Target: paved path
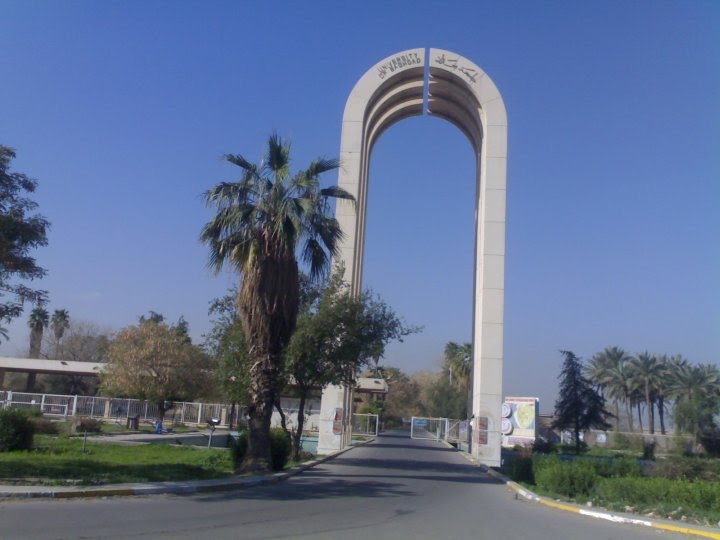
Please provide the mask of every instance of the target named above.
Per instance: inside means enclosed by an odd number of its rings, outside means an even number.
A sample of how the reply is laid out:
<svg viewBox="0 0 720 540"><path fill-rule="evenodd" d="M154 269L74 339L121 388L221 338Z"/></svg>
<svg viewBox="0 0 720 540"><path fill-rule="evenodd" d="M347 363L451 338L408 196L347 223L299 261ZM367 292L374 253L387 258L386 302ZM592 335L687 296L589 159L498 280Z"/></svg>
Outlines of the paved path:
<svg viewBox="0 0 720 540"><path fill-rule="evenodd" d="M8 500L0 502L0 538L4 540L126 538L221 539L273 539L277 538L328 539L432 539L547 540L671 539L688 537L636 526L610 523L556 510L519 498L505 485L468 462L456 452L438 443L412 440L401 434L389 434L280 483L231 492L143 497L53 501L33 500L26 501Z"/></svg>

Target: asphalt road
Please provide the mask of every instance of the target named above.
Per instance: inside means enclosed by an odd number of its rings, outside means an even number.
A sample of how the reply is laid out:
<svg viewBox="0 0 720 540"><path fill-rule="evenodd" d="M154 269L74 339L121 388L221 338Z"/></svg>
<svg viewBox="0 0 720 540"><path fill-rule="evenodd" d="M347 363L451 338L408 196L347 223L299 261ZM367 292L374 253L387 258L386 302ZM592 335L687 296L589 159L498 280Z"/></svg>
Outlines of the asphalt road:
<svg viewBox="0 0 720 540"><path fill-rule="evenodd" d="M0 540L130 538L169 539L275 539L279 538L326 539L423 539L554 540L671 539L688 537L632 525L617 524L555 510L516 497L512 491L468 462L456 452L438 443L412 440L400 433L381 436L373 443L353 450L281 483L232 492L182 496L170 495L143 497L73 500L8 500L0 503Z"/></svg>

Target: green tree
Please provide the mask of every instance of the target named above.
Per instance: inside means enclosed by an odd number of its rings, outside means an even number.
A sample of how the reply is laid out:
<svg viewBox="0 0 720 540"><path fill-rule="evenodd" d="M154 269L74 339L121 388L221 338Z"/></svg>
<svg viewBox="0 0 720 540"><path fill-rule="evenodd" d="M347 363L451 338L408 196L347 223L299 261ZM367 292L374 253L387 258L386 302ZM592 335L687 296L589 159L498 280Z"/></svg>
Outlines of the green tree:
<svg viewBox="0 0 720 540"><path fill-rule="evenodd" d="M559 397L555 404L555 419L552 427L559 429L569 429L573 431L577 454L580 452L581 444L580 434L592 428L606 429L612 426L605 419L611 415L605 408L605 399L593 388L592 384L583 374L583 365L580 359L570 351L561 351L564 361L560 376Z"/></svg>
<svg viewBox="0 0 720 540"><path fill-rule="evenodd" d="M330 198L352 199L351 195L338 187L320 188L319 178L322 173L334 170L339 165L337 160L319 159L312 162L308 168L291 176L290 169L290 146L274 134L269 139L265 156L260 165L254 165L240 155L227 155L226 160L240 168L241 176L238 182L222 182L205 193L207 204L215 208L217 213L203 228L200 239L210 247L210 266L218 273L226 263L238 271L242 277L238 299L238 315L249 349L251 386L248 406L249 428L248 448L241 469L267 471L271 469L270 444L270 422L277 395L283 361L282 354L294 331L298 312L299 288L297 249L312 278L321 277L329 268L330 257L335 254L342 232L336 219L331 216Z"/></svg>
<svg viewBox="0 0 720 540"><path fill-rule="evenodd" d="M320 296L309 294L308 298L316 298L300 314L297 325L286 352L286 370L299 397L298 424L293 436L293 449L296 459L299 454L304 421L305 404L311 392L330 384L341 384L352 386L360 369L376 359L382 358L387 342L400 339L418 329L406 326L388 305L368 290L357 296L353 295L348 284L342 281L342 269L337 269Z"/></svg>
<svg viewBox="0 0 720 540"><path fill-rule="evenodd" d="M24 303L28 301L40 305L45 301L46 291L31 289L21 282L41 278L46 274L31 255L31 251L38 247L46 245L49 223L43 216L33 213L37 207L36 203L27 197L26 193L34 193L38 183L24 174L10 171L10 162L17 156L11 148L0 145L0 337L7 339L7 332L1 325L10 322L22 313Z"/></svg>
<svg viewBox="0 0 720 540"><path fill-rule="evenodd" d="M250 366L247 343L237 316L237 289L231 289L228 294L212 301L209 310L209 315L213 317L212 326L209 332L205 337L204 347L213 364L213 373L216 385L221 391L221 399L231 402L230 425L234 424L238 417L238 404L245 404L249 401L250 379Z"/></svg>
<svg viewBox="0 0 720 540"><path fill-rule="evenodd" d="M203 352L178 333L176 328L161 322L146 320L138 325L123 329L115 338L110 345L108 353L109 361L107 367L101 375L101 382L104 392L111 395L144 399L154 402L159 408L159 420L162 421L167 407L166 402L193 399L207 390L210 367Z"/></svg>

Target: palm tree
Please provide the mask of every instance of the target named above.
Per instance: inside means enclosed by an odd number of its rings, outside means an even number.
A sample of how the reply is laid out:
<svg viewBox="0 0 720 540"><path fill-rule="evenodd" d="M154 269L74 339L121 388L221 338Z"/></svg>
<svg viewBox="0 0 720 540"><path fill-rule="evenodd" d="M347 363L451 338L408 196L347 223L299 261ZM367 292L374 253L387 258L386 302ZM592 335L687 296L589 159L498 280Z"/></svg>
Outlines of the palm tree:
<svg viewBox="0 0 720 540"><path fill-rule="evenodd" d="M603 398L607 396L613 399L615 406L615 428L618 432L620 428L620 420L619 405L621 401L625 403L630 432L632 429L632 414L629 408L631 391L628 382L628 364L630 358L623 349L614 345L595 355L585 368L587 376L595 386Z"/></svg>
<svg viewBox="0 0 720 540"><path fill-rule="evenodd" d="M677 355L670 360L672 375L669 387L669 394L675 399L675 422L677 432L686 431L694 435L697 444L700 433L704 427L714 424L715 405L720 395L720 371L717 366L708 364L692 365Z"/></svg>
<svg viewBox="0 0 720 540"><path fill-rule="evenodd" d="M472 371L473 367L472 358L472 343L466 343L460 344L451 341L446 344L444 351L445 363L450 373L451 381L454 375L456 384L463 389L467 401L466 406L467 417L469 418L471 414L471 405Z"/></svg>
<svg viewBox="0 0 720 540"><path fill-rule="evenodd" d="M224 159L242 169L239 182L222 182L205 193L206 203L218 212L203 228L200 239L210 247L209 265L218 273L226 263L242 275L237 302L239 319L248 343L250 360L249 445L242 466L243 470L268 470L270 466L269 429L282 363L282 352L288 343L296 323L299 300L299 273L296 249L301 247L301 259L309 268L310 277L316 279L328 272L331 255L335 255L342 232L336 219L332 217L329 198L334 197L352 200L352 195L337 187L320 189L319 176L338 167L338 160L316 159L306 170L290 175L290 146L275 134L269 138L265 157L260 165L254 165L240 155L227 155Z"/></svg>
<svg viewBox="0 0 720 540"><path fill-rule="evenodd" d="M56 309L53 313L50 324L54 334L55 340L55 358L59 359L58 351L61 341L66 329L69 327L70 321L69 312L65 309Z"/></svg>
<svg viewBox="0 0 720 540"><path fill-rule="evenodd" d="M44 329L48 326L49 320L49 316L48 311L41 306L36 306L29 315L28 324L30 328L29 358L39 358ZM29 373L26 385L26 391L30 392L34 391L36 377L36 373Z"/></svg>
<svg viewBox="0 0 720 540"><path fill-rule="evenodd" d="M662 367L656 357L646 351L637 355L632 362L632 377L636 379L641 387L644 400L647 406L648 422L649 432L654 435L655 425L654 403L657 390L662 374Z"/></svg>

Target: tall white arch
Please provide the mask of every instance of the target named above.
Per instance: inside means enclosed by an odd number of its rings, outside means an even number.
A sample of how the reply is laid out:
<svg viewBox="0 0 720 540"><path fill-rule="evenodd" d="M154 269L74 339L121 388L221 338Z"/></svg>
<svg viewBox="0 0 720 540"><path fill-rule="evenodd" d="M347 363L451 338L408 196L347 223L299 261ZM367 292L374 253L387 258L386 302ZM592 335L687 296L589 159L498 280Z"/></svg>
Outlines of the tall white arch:
<svg viewBox="0 0 720 540"><path fill-rule="evenodd" d="M361 77L348 97L343 118L338 185L355 195L356 205L339 200L336 214L345 235L338 257L344 262L347 279L357 293L361 289L369 164L374 144L385 130L403 118L424 114L427 97L427 113L447 120L459 128L468 138L476 155L476 225L473 326L473 454L487 465L500 465L503 345L505 228L507 141L507 115L501 95L489 76L475 64L462 56L445 50L418 48L397 53L376 64ZM332 449L340 443L336 433L331 437L328 421L331 411L343 406L337 403L337 392L325 391L323 399L319 450Z"/></svg>

